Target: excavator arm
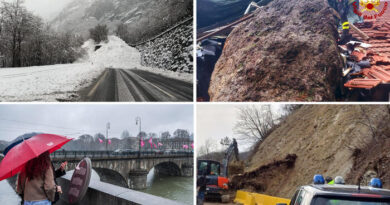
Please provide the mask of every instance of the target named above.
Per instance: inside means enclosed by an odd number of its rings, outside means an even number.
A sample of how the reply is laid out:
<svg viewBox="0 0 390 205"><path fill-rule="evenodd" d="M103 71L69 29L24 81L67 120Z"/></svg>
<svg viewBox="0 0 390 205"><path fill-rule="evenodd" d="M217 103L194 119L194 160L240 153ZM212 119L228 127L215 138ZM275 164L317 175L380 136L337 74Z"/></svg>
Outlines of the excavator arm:
<svg viewBox="0 0 390 205"><path fill-rule="evenodd" d="M234 153L235 160L239 161L239 156L237 143L236 139L233 138L233 141L229 146L225 152L225 154L224 158L222 162L222 171L221 175L225 177L229 176L228 175L228 165L231 159L231 157Z"/></svg>

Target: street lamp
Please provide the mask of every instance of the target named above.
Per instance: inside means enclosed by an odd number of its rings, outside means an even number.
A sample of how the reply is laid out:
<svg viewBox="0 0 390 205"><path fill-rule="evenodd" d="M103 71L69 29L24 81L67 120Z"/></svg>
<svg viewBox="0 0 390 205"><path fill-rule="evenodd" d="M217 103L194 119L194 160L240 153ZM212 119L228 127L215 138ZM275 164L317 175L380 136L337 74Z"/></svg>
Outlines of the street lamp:
<svg viewBox="0 0 390 205"><path fill-rule="evenodd" d="M110 128L110 122L108 122L106 126L106 149L108 152L108 139L109 141L108 135L108 131Z"/></svg>
<svg viewBox="0 0 390 205"><path fill-rule="evenodd" d="M138 157L140 157L141 147L141 117L137 116L135 119L136 123L136 125L139 125L139 146Z"/></svg>

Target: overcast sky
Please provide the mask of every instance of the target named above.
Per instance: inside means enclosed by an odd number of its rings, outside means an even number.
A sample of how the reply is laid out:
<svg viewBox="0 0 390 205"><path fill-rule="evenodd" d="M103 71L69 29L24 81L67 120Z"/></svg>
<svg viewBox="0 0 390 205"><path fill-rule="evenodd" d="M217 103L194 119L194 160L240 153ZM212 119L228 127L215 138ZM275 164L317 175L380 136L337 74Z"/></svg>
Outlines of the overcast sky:
<svg viewBox="0 0 390 205"><path fill-rule="evenodd" d="M109 137L120 137L123 130L127 129L133 135L137 135L139 127L134 123L137 116L141 116L142 127L142 131L159 133L163 131L169 131L172 133L178 128L188 130L191 134L193 131L193 105L187 105L111 105L72 104L40 105L39 104L33 105L31 104L5 105L0 105L0 140L10 141L23 134L33 132L42 132L63 135L71 137L77 137L83 134L89 134L93 135L100 132L105 134L107 121L111 123L111 128L109 131Z"/></svg>
<svg viewBox="0 0 390 205"><path fill-rule="evenodd" d="M55 17L65 6L73 0L24 0L25 2L24 4L28 10L33 12L34 14L39 16L45 19L46 20L51 20L51 18ZM5 1L10 2L17 1L15 0L5 0ZM0 1L4 1L3 0L0 0Z"/></svg>
<svg viewBox="0 0 390 205"><path fill-rule="evenodd" d="M234 134L233 129L237 121L238 113L238 107L246 105L235 105L227 104L229 105L217 104L198 104L197 107L196 121L197 120L196 136L198 148L202 145L204 145L207 139L213 139L214 143L216 144L218 149L222 148L219 143L220 139L227 136L230 138L239 138ZM252 144L242 140L238 140L238 144L239 150L247 151ZM278 104L276 105L272 105L272 109L276 112L279 112L282 105Z"/></svg>

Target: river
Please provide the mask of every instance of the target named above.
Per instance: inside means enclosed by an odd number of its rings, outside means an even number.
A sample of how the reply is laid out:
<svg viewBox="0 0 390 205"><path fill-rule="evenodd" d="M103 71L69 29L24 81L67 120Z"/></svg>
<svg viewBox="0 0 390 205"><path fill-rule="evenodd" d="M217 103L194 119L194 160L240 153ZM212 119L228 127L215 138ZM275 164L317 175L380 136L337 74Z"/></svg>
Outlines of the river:
<svg viewBox="0 0 390 205"><path fill-rule="evenodd" d="M194 192L193 183L193 177L184 177L158 176L154 176L152 169L148 174L147 185L148 183L148 188L144 190L140 190L143 192L177 201L187 204L193 204L193 196Z"/></svg>

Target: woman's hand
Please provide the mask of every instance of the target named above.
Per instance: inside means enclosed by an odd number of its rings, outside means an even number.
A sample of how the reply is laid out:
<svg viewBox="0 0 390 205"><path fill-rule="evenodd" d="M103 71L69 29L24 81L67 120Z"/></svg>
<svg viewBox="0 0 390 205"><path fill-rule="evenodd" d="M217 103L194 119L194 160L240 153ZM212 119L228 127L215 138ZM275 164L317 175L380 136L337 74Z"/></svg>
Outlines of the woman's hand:
<svg viewBox="0 0 390 205"><path fill-rule="evenodd" d="M68 162L66 161L62 163L61 164L60 169L63 171L65 171L65 169L67 165Z"/></svg>
<svg viewBox="0 0 390 205"><path fill-rule="evenodd" d="M57 192L61 194L63 193L62 190L61 186L57 186Z"/></svg>

